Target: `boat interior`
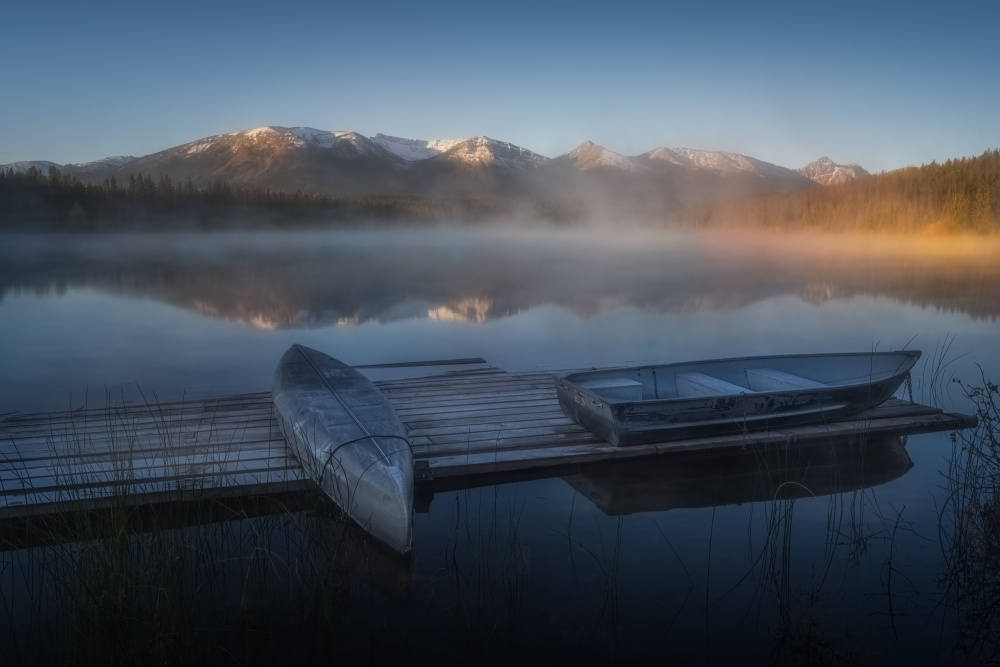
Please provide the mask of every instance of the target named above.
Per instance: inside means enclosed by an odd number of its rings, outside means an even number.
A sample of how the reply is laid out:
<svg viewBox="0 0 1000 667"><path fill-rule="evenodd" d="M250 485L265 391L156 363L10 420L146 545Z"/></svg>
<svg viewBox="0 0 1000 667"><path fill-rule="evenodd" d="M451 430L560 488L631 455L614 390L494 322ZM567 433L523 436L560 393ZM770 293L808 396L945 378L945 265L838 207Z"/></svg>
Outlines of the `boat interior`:
<svg viewBox="0 0 1000 667"><path fill-rule="evenodd" d="M781 391L798 391L865 384L885 380L911 368L916 358L912 353L894 353L829 355L806 357L763 357L603 370L569 375L565 379L609 401L631 401L719 396Z"/></svg>

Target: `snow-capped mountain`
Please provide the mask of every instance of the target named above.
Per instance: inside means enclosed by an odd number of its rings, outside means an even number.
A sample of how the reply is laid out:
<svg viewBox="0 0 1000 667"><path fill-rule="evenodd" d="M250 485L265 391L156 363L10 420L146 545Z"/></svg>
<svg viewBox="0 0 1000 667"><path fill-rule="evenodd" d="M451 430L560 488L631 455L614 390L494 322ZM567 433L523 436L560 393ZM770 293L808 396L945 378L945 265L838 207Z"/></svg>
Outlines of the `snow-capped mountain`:
<svg viewBox="0 0 1000 667"><path fill-rule="evenodd" d="M586 141L559 158L569 162L577 169L583 171L600 168L609 168L622 170L628 172L639 172L639 167L634 158L626 157L590 141Z"/></svg>
<svg viewBox="0 0 1000 667"><path fill-rule="evenodd" d="M55 167L61 170L65 166L49 161L18 161L8 164L0 165L0 169L4 171L12 170L16 173L25 173L33 167L46 174L50 167Z"/></svg>
<svg viewBox="0 0 1000 667"><path fill-rule="evenodd" d="M768 180L800 182L804 179L800 174L792 170L736 153L679 148L673 149L661 147L637 156L625 156L588 141L556 159L570 163L576 170L585 171L601 168L637 173L649 170L662 172L664 165L672 165L692 175L737 176L754 176Z"/></svg>
<svg viewBox="0 0 1000 667"><path fill-rule="evenodd" d="M806 166L795 170L808 178L823 185L834 185L870 176L870 173L858 165L854 164L848 165L842 165L835 163L828 157L824 156Z"/></svg>
<svg viewBox="0 0 1000 667"><path fill-rule="evenodd" d="M749 174L767 178L795 178L796 173L792 170L736 153L678 148L673 149L661 147L645 153L642 157L650 161L661 161L683 167L714 172L720 175Z"/></svg>
<svg viewBox="0 0 1000 667"><path fill-rule="evenodd" d="M464 140L462 139L423 140L402 138L376 133L371 139L393 153L407 161L423 160L441 154Z"/></svg>
<svg viewBox="0 0 1000 667"><path fill-rule="evenodd" d="M269 126L208 137L139 158L120 169L119 181L132 173L163 174L176 181L191 179L194 184L201 185L220 180L242 185L290 191L304 190L328 193L367 193L400 191L397 174L404 167L404 160L371 139L353 131L327 131L304 127Z"/></svg>
<svg viewBox="0 0 1000 667"><path fill-rule="evenodd" d="M315 149L332 151L343 157L352 158L368 156L391 160L396 156L377 142L354 131L328 131L305 127L266 126L237 132L209 137L190 143L178 148L185 148L188 155L197 154L216 146L224 146L232 150L249 149L259 150L288 151L298 149Z"/></svg>
<svg viewBox="0 0 1000 667"><path fill-rule="evenodd" d="M5 170L11 169L15 172L25 172L34 167L46 175L50 167L54 167L64 174L69 175L85 180L96 178L101 179L109 176L118 169L136 159L132 156L113 156L98 160L84 163L62 164L46 161L22 161L0 166L0 169Z"/></svg>
<svg viewBox="0 0 1000 667"><path fill-rule="evenodd" d="M549 162L549 158L507 142L498 141L484 136L473 137L456 143L434 159L454 161L467 164L512 169L532 169Z"/></svg>
<svg viewBox="0 0 1000 667"><path fill-rule="evenodd" d="M65 173L82 179L86 177L94 177L102 179L107 177L128 164L136 160L135 156L112 156L100 160L83 163L74 164L65 166L62 170Z"/></svg>
<svg viewBox="0 0 1000 667"><path fill-rule="evenodd" d="M637 156L625 156L589 141L554 159L513 144L483 136L460 139L415 140L382 134L368 136L349 130L329 131L306 127L267 126L210 136L141 157L121 156L73 166L47 162L20 162L0 167L22 172L33 166L44 173L53 166L86 182L100 182L113 176L121 183L137 172L180 182L190 179L197 187L217 181L285 191L308 191L332 194L372 193L470 197L510 196L598 202L607 209L624 202L646 208L681 206L710 198L743 196L747 194L802 189L847 178L844 174L867 175L861 167L836 165L826 158L797 171L735 153L677 148L657 148Z"/></svg>

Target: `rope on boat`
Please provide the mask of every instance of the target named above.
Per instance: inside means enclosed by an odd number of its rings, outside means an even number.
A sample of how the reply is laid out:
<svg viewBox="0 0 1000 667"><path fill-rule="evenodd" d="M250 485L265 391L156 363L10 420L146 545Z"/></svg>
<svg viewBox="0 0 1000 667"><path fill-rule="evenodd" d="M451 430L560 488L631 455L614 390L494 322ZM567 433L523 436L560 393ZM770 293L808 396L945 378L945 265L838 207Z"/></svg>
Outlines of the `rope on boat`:
<svg viewBox="0 0 1000 667"><path fill-rule="evenodd" d="M410 450L412 455L412 445L408 439L402 436L396 435L368 435L350 440L339 444L330 451L320 471L319 478L321 479L339 449L347 445L371 438L390 438L404 441ZM382 459L388 459L388 454L387 456L380 446L379 450L382 454Z"/></svg>

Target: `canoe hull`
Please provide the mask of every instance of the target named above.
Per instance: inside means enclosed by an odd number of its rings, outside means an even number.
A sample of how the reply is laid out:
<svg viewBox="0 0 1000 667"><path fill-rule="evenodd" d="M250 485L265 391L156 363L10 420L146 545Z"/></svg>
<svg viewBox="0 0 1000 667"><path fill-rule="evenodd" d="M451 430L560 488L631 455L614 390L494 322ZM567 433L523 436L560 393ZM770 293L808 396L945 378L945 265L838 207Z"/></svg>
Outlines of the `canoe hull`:
<svg viewBox="0 0 1000 667"><path fill-rule="evenodd" d="M413 460L405 429L384 396L370 381L352 368L324 353L294 344L282 357L275 372L272 394L279 427L307 475L315 481L327 495L367 532L397 551L407 554L412 543Z"/></svg>
<svg viewBox="0 0 1000 667"><path fill-rule="evenodd" d="M915 352L751 357L578 373L556 379L556 392L563 411L575 421L613 445L625 446L829 421L871 408L892 397L921 353ZM688 379L706 378L702 386L691 388ZM684 395L684 391L700 392L704 395Z"/></svg>

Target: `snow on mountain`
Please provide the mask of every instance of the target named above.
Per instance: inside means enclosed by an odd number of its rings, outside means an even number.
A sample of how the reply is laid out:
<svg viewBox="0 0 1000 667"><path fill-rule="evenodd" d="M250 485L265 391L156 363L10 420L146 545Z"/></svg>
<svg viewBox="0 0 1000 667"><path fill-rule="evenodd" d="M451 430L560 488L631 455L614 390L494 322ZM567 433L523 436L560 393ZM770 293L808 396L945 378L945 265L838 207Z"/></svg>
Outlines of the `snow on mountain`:
<svg viewBox="0 0 1000 667"><path fill-rule="evenodd" d="M311 149L330 150L345 158L366 156L379 158L400 166L398 157L373 140L351 130L329 131L306 127L266 126L208 137L168 150L191 158L206 151L227 150L234 152L246 148L259 152L283 153L300 149Z"/></svg>
<svg viewBox="0 0 1000 667"><path fill-rule="evenodd" d="M119 167L137 159L135 156L110 156L100 160L81 163L76 163L71 165L80 168L105 167Z"/></svg>
<svg viewBox="0 0 1000 667"><path fill-rule="evenodd" d="M18 161L16 162L0 165L0 170L5 171L12 170L16 173L24 173L33 167L46 174L51 166L61 170L64 166L53 162L47 161Z"/></svg>
<svg viewBox="0 0 1000 667"><path fill-rule="evenodd" d="M118 169L138 159L133 156L111 156L104 159L82 163L67 165L64 168L67 174L80 178L88 176L108 176Z"/></svg>
<svg viewBox="0 0 1000 667"><path fill-rule="evenodd" d="M552 192L585 193L594 188L606 187L614 194L643 192L675 202L714 192L739 193L811 187L810 178L821 183L868 175L861 167L836 165L826 157L796 172L737 153L660 147L638 156L625 156L588 141L554 160L518 146L484 136L462 139L419 140L379 134L369 137L350 130L327 131L308 127L265 126L203 138L138 158L118 156L92 162L64 166L44 161L11 163L0 168L21 171L34 167L45 173L51 165L88 183L116 176L121 180L133 172L166 175L178 182L190 178L196 185L221 180L287 191L306 190L336 194L348 192L430 194L449 196L521 195L550 196ZM674 192L684 171L694 178L685 181L687 190ZM582 181L572 174L591 171Z"/></svg>
<svg viewBox="0 0 1000 667"><path fill-rule="evenodd" d="M371 139L394 154L408 161L424 160L444 152L466 140L462 139L444 139L425 141L425 140L401 138L377 133Z"/></svg>
<svg viewBox="0 0 1000 667"><path fill-rule="evenodd" d="M356 146L360 143L358 139L366 139L354 131L324 131L306 127L278 128L270 127L271 132L284 132L293 136L298 140L297 145L304 145L309 144L321 148L332 148L338 146L342 141L346 141Z"/></svg>
<svg viewBox="0 0 1000 667"><path fill-rule="evenodd" d="M337 147L344 141L356 146L365 144L358 139L366 140L366 138L352 131L328 131L305 127L296 127L266 126L208 138L195 143L200 145L193 147L190 152L198 152L205 149L200 146L201 142L209 142L214 143L224 136L244 138L259 142L266 142L276 140L283 140L291 146L298 147L313 146L319 148L332 148Z"/></svg>
<svg viewBox="0 0 1000 667"><path fill-rule="evenodd" d="M507 142L502 142L484 136L480 136L460 141L433 159L455 161L473 165L494 166L512 169L530 169L549 162L549 158Z"/></svg>
<svg viewBox="0 0 1000 667"><path fill-rule="evenodd" d="M5 165L0 165L0 170L5 171L11 169L16 172L25 172L33 166L46 175L50 167L54 167L65 174L80 178L95 176L103 177L109 175L117 169L135 160L134 156L113 156L98 160L89 162L63 165L48 161L21 161Z"/></svg>
<svg viewBox="0 0 1000 667"><path fill-rule="evenodd" d="M679 148L673 149L660 147L648 152L644 156L651 160L660 160L684 167L701 169L711 171L722 175L742 173L749 173L766 177L786 177L791 174L792 170L736 153Z"/></svg>
<svg viewBox="0 0 1000 667"><path fill-rule="evenodd" d="M822 185L829 185L838 184L870 176L870 173L857 164L843 165L835 163L828 157L825 156L795 171Z"/></svg>
<svg viewBox="0 0 1000 667"><path fill-rule="evenodd" d="M590 141L586 141L578 146L568 153L559 157L567 159L578 169L584 171L602 167L613 168L629 172L638 172L639 168L634 159L618 154Z"/></svg>

